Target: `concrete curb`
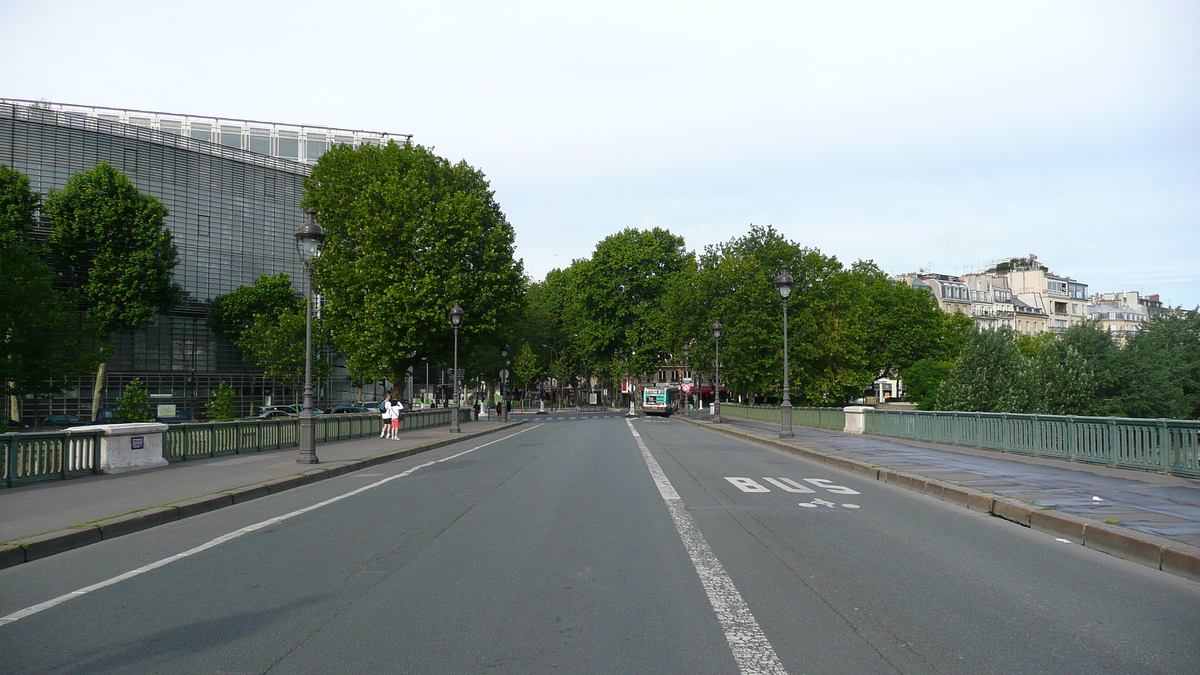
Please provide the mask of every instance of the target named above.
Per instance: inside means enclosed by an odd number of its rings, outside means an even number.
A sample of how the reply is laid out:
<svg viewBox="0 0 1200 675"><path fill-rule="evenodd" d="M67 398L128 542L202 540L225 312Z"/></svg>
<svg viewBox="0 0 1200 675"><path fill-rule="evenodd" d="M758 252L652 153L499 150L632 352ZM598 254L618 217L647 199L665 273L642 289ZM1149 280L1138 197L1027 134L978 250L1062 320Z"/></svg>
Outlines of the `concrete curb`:
<svg viewBox="0 0 1200 675"><path fill-rule="evenodd" d="M91 544L266 496L312 483L487 435L525 424L526 420L516 420L505 425L468 434L463 434L396 451L383 453L335 465L307 470L296 474L152 507L30 537L0 543L0 570Z"/></svg>
<svg viewBox="0 0 1200 675"><path fill-rule="evenodd" d="M1008 498L997 498L990 494L919 475L875 466L858 460L824 453L734 429L717 427L709 423L678 417L674 419L712 431L786 451L804 458L930 496L969 510L983 512L1110 555L1144 565L1187 579L1200 582L1200 549L1160 537L1098 522L1084 517L1051 510L1043 510L1036 506Z"/></svg>

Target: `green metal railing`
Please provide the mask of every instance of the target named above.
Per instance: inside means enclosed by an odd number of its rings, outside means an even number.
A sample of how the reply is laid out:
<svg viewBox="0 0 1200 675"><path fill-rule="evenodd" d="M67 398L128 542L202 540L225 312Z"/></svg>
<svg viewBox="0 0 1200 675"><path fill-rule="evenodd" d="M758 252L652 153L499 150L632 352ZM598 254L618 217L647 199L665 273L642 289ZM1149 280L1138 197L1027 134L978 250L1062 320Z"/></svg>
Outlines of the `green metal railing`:
<svg viewBox="0 0 1200 675"><path fill-rule="evenodd" d="M227 422L173 424L163 435L163 457L171 462L230 454L239 454L299 445L299 419L295 417L261 420L243 420ZM317 443L321 443L362 437L380 433L381 421L379 413L364 413L314 416ZM453 410L443 408L401 412L401 430L411 430L450 425ZM471 410L463 407L460 411L460 421L470 421Z"/></svg>
<svg viewBox="0 0 1200 675"><path fill-rule="evenodd" d="M10 486L52 480L60 480L99 472L100 452L100 432L81 429L69 431L0 434L0 451L3 461L0 478L0 486Z"/></svg>
<svg viewBox="0 0 1200 675"><path fill-rule="evenodd" d="M870 434L996 450L1042 457L1051 457L1118 467L1149 470L1184 476L1200 476L1200 421L1186 420L1115 418L965 412L875 410L866 412L865 431Z"/></svg>
<svg viewBox="0 0 1200 675"><path fill-rule="evenodd" d="M42 481L57 480L99 473L101 432L82 427L65 431L0 434L1 465L0 486L7 487ZM226 422L189 423L171 425L163 435L163 457L171 462L224 455L257 452L299 445L299 419L294 417L260 420L242 420ZM381 421L378 413L322 415L314 417L317 443L321 443L362 437L380 433ZM453 410L442 408L401 413L401 429L410 430L450 425ZM471 408L460 408L460 422L471 422Z"/></svg>
<svg viewBox="0 0 1200 675"><path fill-rule="evenodd" d="M842 431L845 427L845 414L843 408L817 407L793 407L793 426L802 426ZM781 424L779 406L752 406L737 404L721 403L721 415L730 417Z"/></svg>

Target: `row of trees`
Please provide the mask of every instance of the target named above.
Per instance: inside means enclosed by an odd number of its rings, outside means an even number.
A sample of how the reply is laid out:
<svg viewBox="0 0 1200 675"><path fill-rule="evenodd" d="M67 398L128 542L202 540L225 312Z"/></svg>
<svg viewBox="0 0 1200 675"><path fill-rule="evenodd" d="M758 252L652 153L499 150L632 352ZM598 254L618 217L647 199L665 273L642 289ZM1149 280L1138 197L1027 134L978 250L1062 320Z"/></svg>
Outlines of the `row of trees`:
<svg viewBox="0 0 1200 675"><path fill-rule="evenodd" d="M113 354L110 339L117 332L136 329L179 302L182 293L170 276L178 256L169 231L164 226L167 209L154 197L140 194L125 175L103 162L91 170L73 175L61 191L52 191L43 201L23 174L0 164L0 278L5 280L4 293L0 293L0 385L13 401L26 394L37 396L60 392L71 375L97 369L92 415L96 416L108 358ZM31 237L39 209L55 226L42 242Z"/></svg>
<svg viewBox="0 0 1200 675"><path fill-rule="evenodd" d="M910 397L926 408L970 411L1103 416L1199 419L1200 415L1200 313L1177 310L1153 320L1120 347L1100 325L1091 323L1074 326L1063 334L1020 335L1006 328L969 334L960 355L953 361L923 360L903 373Z"/></svg>
<svg viewBox="0 0 1200 675"><path fill-rule="evenodd" d="M708 372L714 360L715 344L708 327L718 319L726 326L722 341L722 378L733 392L755 400L779 400L782 370L782 305L772 282L782 265L789 265L797 283L789 308L790 362L794 401L804 404L833 404L857 397L880 375L894 374L925 358L952 360L974 327L969 318L941 313L930 294L893 282L871 262L859 262L847 267L835 258L788 240L770 227L752 227L748 233L695 255L687 251L681 238L663 229L627 230L600 241L590 258L577 260L529 287L523 338L532 345L559 345L545 354L547 369L557 376L576 374L615 381L627 373L651 372L670 362Z"/></svg>
<svg viewBox="0 0 1200 675"><path fill-rule="evenodd" d="M526 390L544 373L570 384L577 376L615 382L627 373L654 372L667 363L708 371L715 360L711 323L723 322L722 375L730 390L753 400L778 401L782 367L782 305L771 281L785 264L797 282L789 305L790 375L797 404L837 404L858 397L877 377L903 375L912 397L924 405L955 409L1196 417L1200 374L1195 313L1178 313L1155 322L1121 349L1095 326L1081 326L1060 337L1028 338L1006 330L978 333L968 316L942 313L929 293L892 281L870 261L847 265L763 226L693 254L681 238L663 229L626 230L599 241L592 254L533 283L514 257L514 234L482 173L463 162L454 164L418 145L336 147L323 156L307 180L304 207L316 210L328 237L314 267L314 285L323 298L316 340L343 354L355 381L399 381L420 362L450 363L453 340L446 312L457 301L468 313L460 333L460 365L493 380L506 365ZM20 173L0 165L0 276L13 285L0 298L0 381L11 395L51 393L70 374L96 368L100 387L113 333L137 328L180 300L180 288L170 280L177 255L164 221L166 209L107 164L99 164L41 200ZM237 345L270 376L298 386L302 377L305 304L288 275L278 272L212 301L209 324L214 334ZM42 243L30 236L39 207L55 226ZM329 363L318 359L316 373L328 373ZM512 344L507 360L499 352L503 344Z"/></svg>

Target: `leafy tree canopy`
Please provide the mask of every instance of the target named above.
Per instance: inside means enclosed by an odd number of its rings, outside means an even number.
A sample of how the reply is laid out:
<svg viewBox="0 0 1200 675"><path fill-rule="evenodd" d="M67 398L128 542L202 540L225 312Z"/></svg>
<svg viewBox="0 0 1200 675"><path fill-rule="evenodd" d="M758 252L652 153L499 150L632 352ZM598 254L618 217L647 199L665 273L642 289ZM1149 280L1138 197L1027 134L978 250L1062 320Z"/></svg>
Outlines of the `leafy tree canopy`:
<svg viewBox="0 0 1200 675"><path fill-rule="evenodd" d="M501 211L483 174L464 162L453 164L422 146L389 144L385 146L337 147L323 155L306 182L305 208L315 209L327 235L321 256L314 265L315 285L325 299L322 313L336 347L347 355L347 365L356 378L401 380L408 366L427 358L451 362L452 330L446 314L457 300L467 312L459 336L466 341L485 341L498 348L517 315L524 283L521 264L513 258L514 231Z"/></svg>
<svg viewBox="0 0 1200 675"><path fill-rule="evenodd" d="M68 376L91 370L97 363L97 351L81 339L72 303L53 288L54 274L42 259L39 250L27 240L39 200L37 193L31 190L26 176L0 164L0 279L4 279L4 292L0 294L0 386L13 395L57 393Z"/></svg>
<svg viewBox="0 0 1200 675"><path fill-rule="evenodd" d="M116 332L140 327L160 312L178 304L182 290L172 281L171 272L177 261L177 252L168 229L163 224L168 211L155 197L141 194L127 177L103 161L92 170L72 175L62 191L52 191L46 200L45 210L55 225L48 243L86 307L85 329L100 342Z"/></svg>
<svg viewBox="0 0 1200 675"><path fill-rule="evenodd" d="M218 337L229 342L237 342L241 334L253 321L256 315L272 317L288 311L294 312L301 304L300 295L293 289L289 275L283 272L262 275L250 286L242 286L228 294L215 298L211 303L208 321L211 330Z"/></svg>

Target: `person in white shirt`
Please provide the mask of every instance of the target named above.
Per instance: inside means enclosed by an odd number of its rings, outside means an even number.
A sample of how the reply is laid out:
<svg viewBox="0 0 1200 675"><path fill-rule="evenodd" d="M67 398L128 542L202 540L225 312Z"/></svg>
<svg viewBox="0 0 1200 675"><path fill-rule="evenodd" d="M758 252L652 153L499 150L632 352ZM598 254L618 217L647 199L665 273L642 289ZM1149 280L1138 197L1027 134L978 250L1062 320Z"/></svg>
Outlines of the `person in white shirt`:
<svg viewBox="0 0 1200 675"><path fill-rule="evenodd" d="M392 403L389 409L391 415L390 419L391 425L391 440L399 440L400 422L400 414L404 407L401 401L398 399Z"/></svg>
<svg viewBox="0 0 1200 675"><path fill-rule="evenodd" d="M382 422L382 427L380 435L380 438L387 438L391 430L391 418L388 416L391 408L390 394L386 394L380 405L381 418Z"/></svg>

